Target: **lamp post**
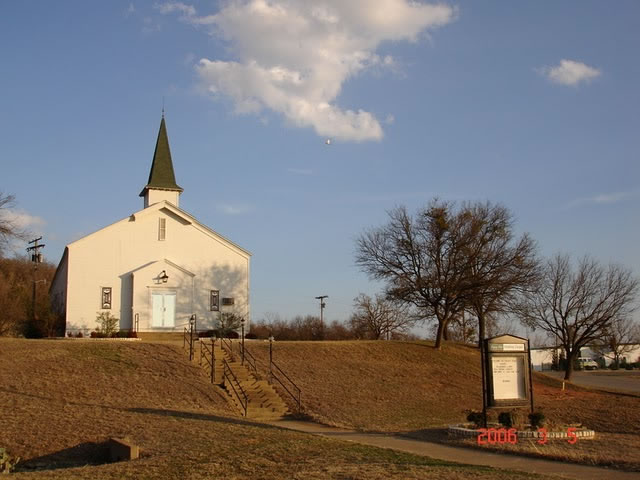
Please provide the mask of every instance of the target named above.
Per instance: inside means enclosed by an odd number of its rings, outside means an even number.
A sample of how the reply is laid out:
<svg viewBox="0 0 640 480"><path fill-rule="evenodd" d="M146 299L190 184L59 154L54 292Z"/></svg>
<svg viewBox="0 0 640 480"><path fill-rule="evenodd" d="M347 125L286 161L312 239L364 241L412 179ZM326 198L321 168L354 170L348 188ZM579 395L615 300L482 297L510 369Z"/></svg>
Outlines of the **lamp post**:
<svg viewBox="0 0 640 480"><path fill-rule="evenodd" d="M193 358L193 338L194 330L196 323L196 314L192 314L189 321L190 329L190 362Z"/></svg>
<svg viewBox="0 0 640 480"><path fill-rule="evenodd" d="M242 365L244 365L245 355L245 347L244 343L245 339L245 325L246 321L245 318L241 318L241 332L242 352Z"/></svg>
<svg viewBox="0 0 640 480"><path fill-rule="evenodd" d="M269 340L269 381L271 384L272 376L272 346L274 339L273 335L271 334L270 333Z"/></svg>

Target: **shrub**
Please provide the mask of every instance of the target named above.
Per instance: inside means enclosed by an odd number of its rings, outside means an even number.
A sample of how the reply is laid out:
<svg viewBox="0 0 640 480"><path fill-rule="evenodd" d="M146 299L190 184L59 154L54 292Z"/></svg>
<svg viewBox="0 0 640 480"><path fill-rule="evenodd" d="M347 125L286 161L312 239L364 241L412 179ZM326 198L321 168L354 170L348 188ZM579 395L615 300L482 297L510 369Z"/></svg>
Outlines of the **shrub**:
<svg viewBox="0 0 640 480"><path fill-rule="evenodd" d="M7 474L11 472L15 468L16 464L20 461L20 457L13 457L8 454L5 448L0 448L0 474Z"/></svg>
<svg viewBox="0 0 640 480"><path fill-rule="evenodd" d="M544 424L545 418L544 414L542 412L538 411L536 412L530 413L528 416L531 427L535 428L539 428L540 427Z"/></svg>
<svg viewBox="0 0 640 480"><path fill-rule="evenodd" d="M246 340L247 339L256 339L258 338L256 334L252 332L250 332L245 335Z"/></svg>
<svg viewBox="0 0 640 480"><path fill-rule="evenodd" d="M127 338L138 338L137 333L135 330L129 330L127 333Z"/></svg>
<svg viewBox="0 0 640 480"><path fill-rule="evenodd" d="M477 411L473 411L472 409L467 416L467 421L468 421L474 424L476 428L480 428L480 427L484 426L484 416L483 412Z"/></svg>
<svg viewBox="0 0 640 480"><path fill-rule="evenodd" d="M208 330L204 331L199 331L198 334L198 338L210 338L216 336L216 331L214 330Z"/></svg>
<svg viewBox="0 0 640 480"><path fill-rule="evenodd" d="M511 428L519 424L520 422L519 414L515 411L507 411L499 413L498 418L498 422L507 428Z"/></svg>
<svg viewBox="0 0 640 480"><path fill-rule="evenodd" d="M99 331L105 334L106 337L112 336L113 333L117 332L118 322L119 324L119 318L115 317L109 312L97 312L96 320L100 325Z"/></svg>
<svg viewBox="0 0 640 480"><path fill-rule="evenodd" d="M99 331L92 331L90 335L91 338L105 338L108 336L104 333Z"/></svg>
<svg viewBox="0 0 640 480"><path fill-rule="evenodd" d="M73 336L73 334L70 330L68 333L67 331L67 336L68 338L72 338Z"/></svg>
<svg viewBox="0 0 640 480"><path fill-rule="evenodd" d="M83 333L80 331L78 331L75 336L75 338L83 338Z"/></svg>

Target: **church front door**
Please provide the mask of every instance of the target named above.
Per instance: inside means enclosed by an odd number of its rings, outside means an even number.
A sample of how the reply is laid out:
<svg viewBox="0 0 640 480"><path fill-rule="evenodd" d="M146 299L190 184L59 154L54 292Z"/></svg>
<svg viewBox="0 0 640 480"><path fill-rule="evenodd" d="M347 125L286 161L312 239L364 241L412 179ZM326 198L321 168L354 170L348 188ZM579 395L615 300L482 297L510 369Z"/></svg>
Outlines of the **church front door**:
<svg viewBox="0 0 640 480"><path fill-rule="evenodd" d="M175 316L176 294L172 292L173 293L162 292L164 293L152 293L152 304L153 310L152 323L152 327L158 327L162 328L173 327L175 326Z"/></svg>

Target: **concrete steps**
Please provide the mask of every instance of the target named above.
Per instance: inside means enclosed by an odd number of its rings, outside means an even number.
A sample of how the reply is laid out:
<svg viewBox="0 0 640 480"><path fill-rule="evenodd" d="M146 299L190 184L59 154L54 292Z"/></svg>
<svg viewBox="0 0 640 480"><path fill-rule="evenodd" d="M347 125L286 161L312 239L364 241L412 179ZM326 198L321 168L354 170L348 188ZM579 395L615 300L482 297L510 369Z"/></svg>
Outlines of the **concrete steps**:
<svg viewBox="0 0 640 480"><path fill-rule="evenodd" d="M244 416L244 408L234 393L232 387L224 385L224 372L223 359L226 361L247 396L247 418L259 420L274 420L279 419L291 413L284 401L268 381L256 378L254 373L236 357L233 361L226 350L222 349L219 342L214 346L215 360L215 382L225 390L227 399L237 412ZM208 366L202 365L208 372Z"/></svg>

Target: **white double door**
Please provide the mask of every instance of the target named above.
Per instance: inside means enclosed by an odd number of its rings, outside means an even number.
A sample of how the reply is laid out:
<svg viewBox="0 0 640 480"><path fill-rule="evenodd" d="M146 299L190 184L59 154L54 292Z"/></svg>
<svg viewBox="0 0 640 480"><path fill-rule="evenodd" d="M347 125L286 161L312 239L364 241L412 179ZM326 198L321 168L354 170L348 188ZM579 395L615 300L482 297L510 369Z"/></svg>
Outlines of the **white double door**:
<svg viewBox="0 0 640 480"><path fill-rule="evenodd" d="M176 292L161 292L155 293L152 293L152 306L153 310L152 323L152 327L175 327Z"/></svg>

